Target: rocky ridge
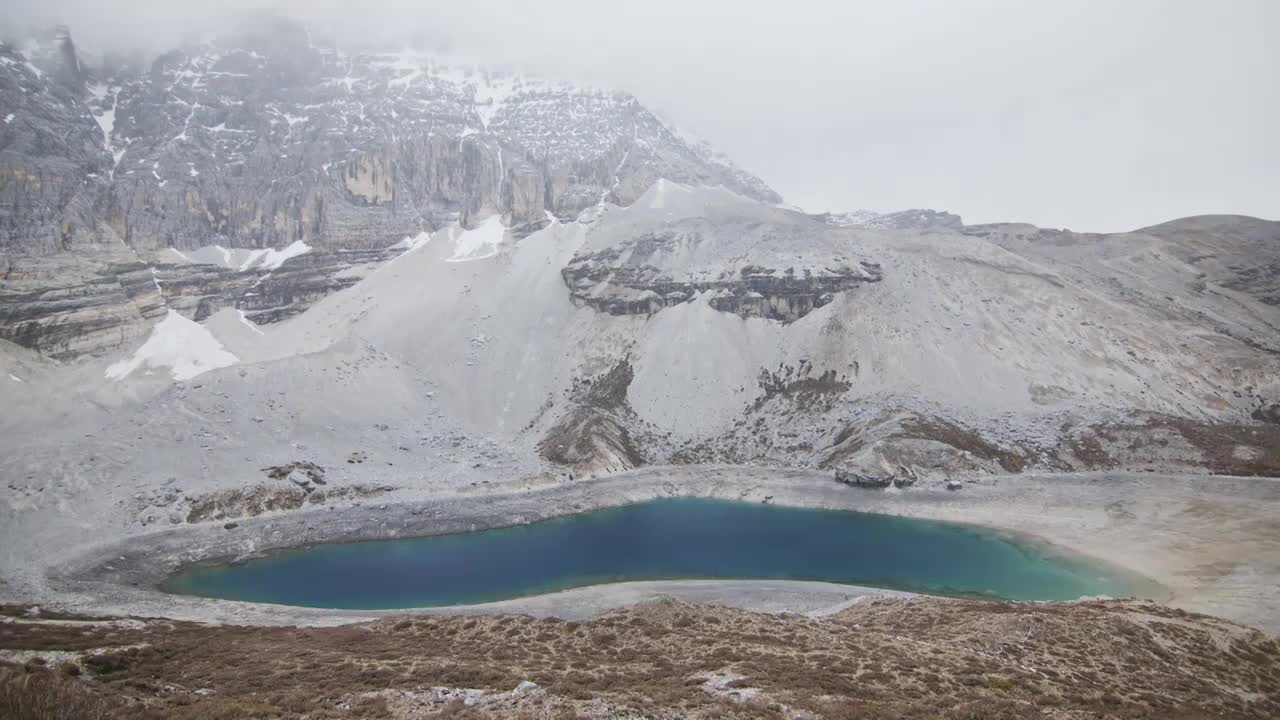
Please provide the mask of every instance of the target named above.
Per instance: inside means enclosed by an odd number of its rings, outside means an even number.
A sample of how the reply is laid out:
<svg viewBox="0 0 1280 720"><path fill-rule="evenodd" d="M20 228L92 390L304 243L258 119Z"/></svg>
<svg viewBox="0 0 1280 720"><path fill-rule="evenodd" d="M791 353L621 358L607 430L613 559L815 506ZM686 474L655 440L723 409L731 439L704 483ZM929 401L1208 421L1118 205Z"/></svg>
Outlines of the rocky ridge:
<svg viewBox="0 0 1280 720"><path fill-rule="evenodd" d="M792 322L833 301L837 294L882 279L881 266L821 222L807 215L746 204L741 197L722 191L707 192L662 179L641 200L608 221L609 231L594 233L592 239L610 239L608 243L590 240L561 271L574 303L615 315L648 314L704 296L714 309L742 316Z"/></svg>
<svg viewBox="0 0 1280 720"><path fill-rule="evenodd" d="M885 213L863 210L840 213L825 213L815 217L831 225L842 227L857 227L893 230L961 229L964 224L960 216L949 212L926 209L910 209Z"/></svg>

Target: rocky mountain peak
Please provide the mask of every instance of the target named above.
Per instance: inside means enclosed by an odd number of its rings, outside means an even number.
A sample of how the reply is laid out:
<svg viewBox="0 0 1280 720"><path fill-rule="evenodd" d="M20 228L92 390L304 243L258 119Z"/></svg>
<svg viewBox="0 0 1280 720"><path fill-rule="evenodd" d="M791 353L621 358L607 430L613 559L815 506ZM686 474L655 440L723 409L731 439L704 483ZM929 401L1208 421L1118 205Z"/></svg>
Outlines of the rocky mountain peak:
<svg viewBox="0 0 1280 720"><path fill-rule="evenodd" d="M46 87L54 79L16 50L0 72L16 122L0 143L7 171L24 176L54 155L72 162L50 178L64 189L51 198L24 190L1 202L12 218L0 238L2 246L22 254L45 254L80 245L124 245L142 252L169 247L186 250L217 244L227 247L282 247L298 240L323 249L383 248L404 237L460 220L467 224L499 213L510 226L536 228L550 215L566 221L601 203L628 205L659 178L696 185L722 185L750 197L777 202L778 194L704 145L692 143L629 95L455 63L423 50L395 48L349 50L314 44L304 28L290 22L270 22L164 53L142 67L107 62L95 71L77 57L68 33L61 34L62 77L87 91L62 96ZM78 153L24 147L20 133L54 137L97 134L99 138ZM38 70L34 78L22 76L27 67Z"/></svg>
<svg viewBox="0 0 1280 720"><path fill-rule="evenodd" d="M554 222L598 217L608 207L630 205L662 178L690 187L714 186L770 204L781 200L766 184L649 110L630 93L581 86L507 70L465 64L422 47L340 47L316 42L302 25L270 18L144 59L114 57L92 62L78 55L67 28L23 45L0 45L0 106L9 109L0 126L0 240L9 292L0 296L0 335L59 358L95 353L131 340L171 309L200 321L231 304L259 323L279 320L301 311L312 301L352 284L402 240L449 227L478 228L495 217L518 238ZM269 256L280 261L269 266L248 259Z"/></svg>

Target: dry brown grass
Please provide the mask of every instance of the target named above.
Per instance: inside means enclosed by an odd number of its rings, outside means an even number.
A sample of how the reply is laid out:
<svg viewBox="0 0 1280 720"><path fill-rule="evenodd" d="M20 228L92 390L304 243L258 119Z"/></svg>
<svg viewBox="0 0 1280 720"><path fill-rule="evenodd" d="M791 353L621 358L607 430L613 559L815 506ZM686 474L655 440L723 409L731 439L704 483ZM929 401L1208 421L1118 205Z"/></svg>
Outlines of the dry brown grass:
<svg viewBox="0 0 1280 720"><path fill-rule="evenodd" d="M1034 603L894 599L865 602L828 619L773 615L667 601L616 611L586 623L513 616L399 618L335 628L268 628L212 626L156 620L135 626L88 623L17 622L0 625L0 649L81 651L79 678L52 669L8 669L5 678L25 677L23 691L110 704L140 718L572 718L579 717L708 718L929 718L1011 720L1098 718L1280 718L1280 642L1231 623L1149 604L1132 602ZM448 694L475 689L470 704ZM538 684L533 691L512 692L523 680ZM61 717L26 713L16 718ZM712 677L732 678L709 687Z"/></svg>
<svg viewBox="0 0 1280 720"><path fill-rule="evenodd" d="M0 667L0 718L7 720L105 720L123 716L124 709L107 697L93 692L82 683L47 669Z"/></svg>
<svg viewBox="0 0 1280 720"><path fill-rule="evenodd" d="M917 438L938 441L960 450L966 451L980 458L994 461L1007 471L1013 473L1021 472L1028 464L1028 457L1016 451L1001 447L990 442L977 432L941 418L914 416L903 420L900 437Z"/></svg>
<svg viewBox="0 0 1280 720"><path fill-rule="evenodd" d="M1214 473L1226 475L1280 477L1280 426L1264 424L1230 423L1208 423L1156 413L1145 413L1131 422L1091 426L1075 433L1065 441L1061 449L1074 459L1076 466L1097 469L1149 466L1154 458L1163 458L1162 462L1204 468Z"/></svg>

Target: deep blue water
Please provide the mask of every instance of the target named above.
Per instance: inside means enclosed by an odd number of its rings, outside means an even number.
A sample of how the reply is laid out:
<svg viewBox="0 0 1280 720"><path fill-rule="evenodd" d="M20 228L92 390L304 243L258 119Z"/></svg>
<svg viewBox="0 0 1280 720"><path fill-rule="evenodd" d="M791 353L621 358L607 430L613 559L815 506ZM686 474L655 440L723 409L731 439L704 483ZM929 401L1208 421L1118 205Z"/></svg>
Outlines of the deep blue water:
<svg viewBox="0 0 1280 720"><path fill-rule="evenodd" d="M310 546L239 564L193 569L168 579L164 588L172 592L229 599L326 608L379 609L439 606L492 601L588 585L629 580L713 578L814 580L952 595L972 595L1031 600L1074 599L1083 595L1129 596L1136 592L1132 579L1095 565L1021 544L1001 534L967 526L856 512L791 508L755 503L683 498L664 499L502 529L430 537Z"/></svg>

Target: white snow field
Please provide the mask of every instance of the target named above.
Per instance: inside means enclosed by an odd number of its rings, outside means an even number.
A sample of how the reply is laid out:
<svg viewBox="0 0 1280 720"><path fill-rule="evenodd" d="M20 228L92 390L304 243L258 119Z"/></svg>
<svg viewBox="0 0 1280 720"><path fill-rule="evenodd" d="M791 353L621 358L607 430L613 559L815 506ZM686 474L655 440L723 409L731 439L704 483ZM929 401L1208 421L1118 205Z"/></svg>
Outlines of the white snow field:
<svg viewBox="0 0 1280 720"><path fill-rule="evenodd" d="M236 356L226 350L218 340L203 326L190 320L173 310L169 310L164 319L156 325L147 341L130 356L109 366L104 374L111 380L120 380L141 369L148 373L157 370L167 370L175 381L188 380L208 371L236 364L239 360Z"/></svg>

